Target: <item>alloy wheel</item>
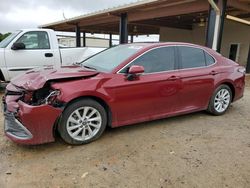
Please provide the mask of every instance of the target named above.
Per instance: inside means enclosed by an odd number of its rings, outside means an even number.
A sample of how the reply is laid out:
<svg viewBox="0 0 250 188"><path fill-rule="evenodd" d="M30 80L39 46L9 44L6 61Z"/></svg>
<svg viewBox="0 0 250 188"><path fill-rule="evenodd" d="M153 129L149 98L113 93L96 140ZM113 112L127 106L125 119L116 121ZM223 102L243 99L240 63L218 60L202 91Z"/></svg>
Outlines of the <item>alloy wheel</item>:
<svg viewBox="0 0 250 188"><path fill-rule="evenodd" d="M67 121L66 128L69 135L74 139L80 141L84 141L88 140L92 138L97 134L101 127L102 123L102 118L100 112L96 109L92 107L88 106L84 106L86 107L81 107L72 112Z"/></svg>
<svg viewBox="0 0 250 188"><path fill-rule="evenodd" d="M214 99L214 107L217 112L221 113L227 110L228 107L230 103L231 97L230 92L226 89L222 88L224 89L219 90L216 95Z"/></svg>

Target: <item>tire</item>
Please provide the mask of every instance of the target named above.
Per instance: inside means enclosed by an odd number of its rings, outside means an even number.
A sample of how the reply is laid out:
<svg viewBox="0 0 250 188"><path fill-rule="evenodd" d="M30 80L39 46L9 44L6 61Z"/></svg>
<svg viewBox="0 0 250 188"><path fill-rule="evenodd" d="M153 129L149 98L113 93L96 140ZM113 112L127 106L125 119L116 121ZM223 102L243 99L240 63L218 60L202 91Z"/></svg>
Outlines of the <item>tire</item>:
<svg viewBox="0 0 250 188"><path fill-rule="evenodd" d="M97 139L101 136L105 129L107 124L107 113L102 105L96 101L91 99L83 99L74 102L67 107L62 114L58 127L58 131L61 137L65 142L69 144L76 145L86 144L91 142Z"/></svg>
<svg viewBox="0 0 250 188"><path fill-rule="evenodd" d="M216 116L222 115L227 111L231 103L232 99L232 92L229 86L222 84L224 85L220 85L214 92L212 97L211 97L207 111L214 115L218 115Z"/></svg>

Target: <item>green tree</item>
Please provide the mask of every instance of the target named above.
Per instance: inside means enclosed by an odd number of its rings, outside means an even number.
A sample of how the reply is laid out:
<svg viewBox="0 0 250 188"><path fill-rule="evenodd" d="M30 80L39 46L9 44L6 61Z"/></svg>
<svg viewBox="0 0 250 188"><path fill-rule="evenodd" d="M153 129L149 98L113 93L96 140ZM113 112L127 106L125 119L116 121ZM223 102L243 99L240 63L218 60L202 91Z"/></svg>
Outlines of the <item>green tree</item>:
<svg viewBox="0 0 250 188"><path fill-rule="evenodd" d="M0 33L0 42L10 35L11 33L10 34L9 32L4 34Z"/></svg>

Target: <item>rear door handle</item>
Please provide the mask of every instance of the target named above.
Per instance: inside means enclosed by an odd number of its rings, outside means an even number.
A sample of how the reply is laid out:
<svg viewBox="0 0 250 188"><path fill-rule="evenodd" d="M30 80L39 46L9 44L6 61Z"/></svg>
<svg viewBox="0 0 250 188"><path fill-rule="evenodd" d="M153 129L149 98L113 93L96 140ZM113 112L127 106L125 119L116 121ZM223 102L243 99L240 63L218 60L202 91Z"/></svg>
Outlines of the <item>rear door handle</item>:
<svg viewBox="0 0 250 188"><path fill-rule="evenodd" d="M170 77L166 80L173 81L180 79L180 77L178 76L172 76Z"/></svg>
<svg viewBox="0 0 250 188"><path fill-rule="evenodd" d="M213 70L213 71L210 72L210 75L214 75L218 74L218 72Z"/></svg>
<svg viewBox="0 0 250 188"><path fill-rule="evenodd" d="M44 53L45 57L53 57L53 53L45 53L45 55Z"/></svg>

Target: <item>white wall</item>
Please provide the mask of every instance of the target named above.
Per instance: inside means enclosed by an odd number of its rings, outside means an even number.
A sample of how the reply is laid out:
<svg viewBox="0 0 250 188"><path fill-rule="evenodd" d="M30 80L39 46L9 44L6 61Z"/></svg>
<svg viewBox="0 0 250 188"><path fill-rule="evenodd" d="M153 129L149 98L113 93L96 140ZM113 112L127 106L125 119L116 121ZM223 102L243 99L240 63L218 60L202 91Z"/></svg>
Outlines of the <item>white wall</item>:
<svg viewBox="0 0 250 188"><path fill-rule="evenodd" d="M105 48L109 47L109 39L90 38L86 38L86 46L91 47L105 47ZM68 47L75 47L76 45L76 39L71 37L65 37L63 38L59 38L59 44L62 44ZM81 44L83 44L83 39L81 39Z"/></svg>
<svg viewBox="0 0 250 188"><path fill-rule="evenodd" d="M250 42L250 26L236 22L228 20L225 20L223 36L222 40L221 53L223 55L226 57L229 57L230 44L233 43L240 43L240 48L239 59L238 63L242 65L246 65L248 54ZM202 27L196 26L191 30L177 29L164 27L160 28L160 41L167 41L186 42L193 43L201 45L205 45L206 27Z"/></svg>

